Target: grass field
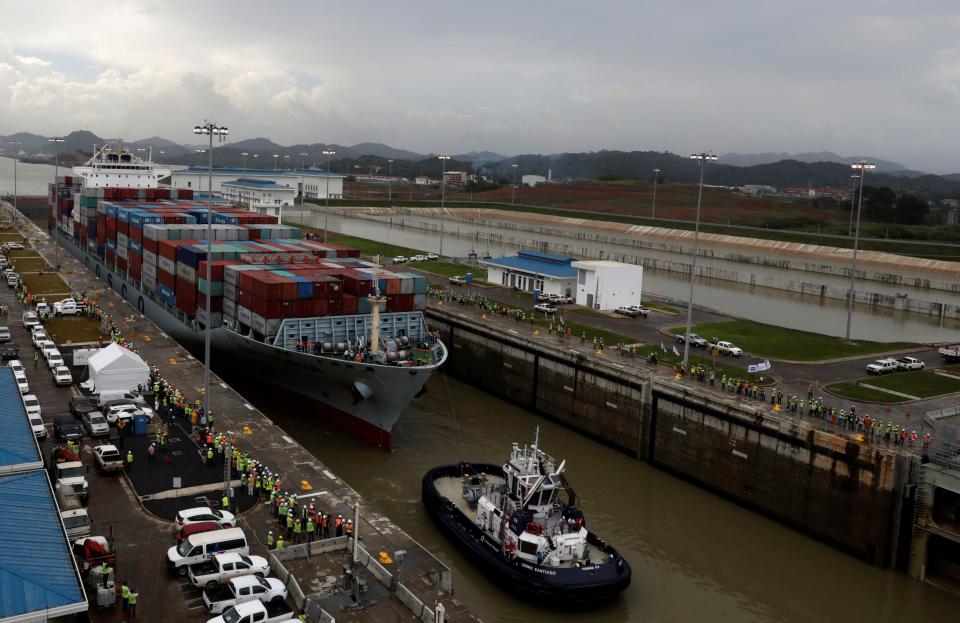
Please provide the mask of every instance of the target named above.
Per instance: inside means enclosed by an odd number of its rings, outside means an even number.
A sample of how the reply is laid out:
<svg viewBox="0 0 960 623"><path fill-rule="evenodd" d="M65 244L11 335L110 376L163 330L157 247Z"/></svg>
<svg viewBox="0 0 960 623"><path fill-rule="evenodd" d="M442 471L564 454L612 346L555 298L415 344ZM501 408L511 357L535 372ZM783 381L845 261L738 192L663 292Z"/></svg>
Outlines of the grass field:
<svg viewBox="0 0 960 623"><path fill-rule="evenodd" d="M96 319L87 317L55 317L51 316L42 323L46 331L58 344L89 342L96 342L102 335L100 331L100 324Z"/></svg>
<svg viewBox="0 0 960 623"><path fill-rule="evenodd" d="M859 342L855 344L848 344L838 338L767 325L745 320L720 322L694 325L692 331L707 339L714 337L732 342L750 354L760 357L793 361L812 361L864 355L908 348L913 345L905 343L893 343ZM670 330L676 335L684 332L683 327Z"/></svg>
<svg viewBox="0 0 960 623"><path fill-rule="evenodd" d="M899 404L909 400L895 395L860 386L856 381L845 382L837 383L827 385L826 388L832 394L855 401L866 401L887 404Z"/></svg>
<svg viewBox="0 0 960 623"><path fill-rule="evenodd" d="M18 273L31 272L39 272L41 269L45 271L52 270L51 268L43 258L37 257L33 258L29 257L22 257L20 258L16 258L12 265Z"/></svg>
<svg viewBox="0 0 960 623"><path fill-rule="evenodd" d="M10 261L15 262L16 259L21 258L40 258L41 256L37 252L32 249L26 248L28 249L16 250L12 250L7 253L7 256Z"/></svg>
<svg viewBox="0 0 960 623"><path fill-rule="evenodd" d="M409 267L447 277L457 276L458 275L463 276L468 272L472 273L474 281L486 281L487 273L486 269L448 262L438 261L429 261L420 263L410 264Z"/></svg>
<svg viewBox="0 0 960 623"><path fill-rule="evenodd" d="M674 314L678 314L680 310L674 307L655 301L647 300L642 302L642 305L651 309L655 309L667 313Z"/></svg>
<svg viewBox="0 0 960 623"><path fill-rule="evenodd" d="M34 295L64 294L64 297L48 297L48 303L64 298L69 295L70 289L57 273L46 273L42 275L34 274L22 275L24 286L27 292Z"/></svg>
<svg viewBox="0 0 960 623"><path fill-rule="evenodd" d="M13 231L0 231L0 243L5 242L22 242L23 236L19 232Z"/></svg>

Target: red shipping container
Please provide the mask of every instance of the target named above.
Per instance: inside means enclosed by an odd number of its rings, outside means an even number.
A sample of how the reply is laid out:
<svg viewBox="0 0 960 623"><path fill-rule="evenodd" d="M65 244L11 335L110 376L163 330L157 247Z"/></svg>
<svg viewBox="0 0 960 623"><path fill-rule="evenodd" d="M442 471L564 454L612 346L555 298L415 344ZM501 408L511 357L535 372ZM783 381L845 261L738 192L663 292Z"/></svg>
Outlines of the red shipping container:
<svg viewBox="0 0 960 623"><path fill-rule="evenodd" d="M175 290L176 304L177 308L181 310L190 317L195 317L197 295L197 291L195 285L182 280L177 280Z"/></svg>
<svg viewBox="0 0 960 623"><path fill-rule="evenodd" d="M210 299L211 313L223 312L223 296L215 296ZM199 310L206 310L206 295L198 291L196 307Z"/></svg>
<svg viewBox="0 0 960 623"><path fill-rule="evenodd" d="M294 302L294 317L300 317L300 318L313 316L314 312L313 299L299 299Z"/></svg>
<svg viewBox="0 0 960 623"><path fill-rule="evenodd" d="M128 272L131 277L135 279L140 279L142 275L142 269L140 264L135 265L131 262L128 267Z"/></svg>
<svg viewBox="0 0 960 623"><path fill-rule="evenodd" d="M172 290L174 290L176 285L176 280L175 275L163 270L158 268L156 272L157 276L157 281Z"/></svg>
<svg viewBox="0 0 960 623"><path fill-rule="evenodd" d="M127 268L127 259L119 257L116 257L116 266L118 270L126 272Z"/></svg>
<svg viewBox="0 0 960 623"><path fill-rule="evenodd" d="M224 281L224 266L241 264L243 263L235 260L216 260L212 262L211 271L211 281ZM200 278L206 279L207 261L204 260L199 263L197 275Z"/></svg>
<svg viewBox="0 0 960 623"><path fill-rule="evenodd" d="M352 294L344 293L340 297L342 314L347 315L353 315L358 313L358 297ZM329 311L329 306L327 301L323 301L324 307L324 311L328 313Z"/></svg>

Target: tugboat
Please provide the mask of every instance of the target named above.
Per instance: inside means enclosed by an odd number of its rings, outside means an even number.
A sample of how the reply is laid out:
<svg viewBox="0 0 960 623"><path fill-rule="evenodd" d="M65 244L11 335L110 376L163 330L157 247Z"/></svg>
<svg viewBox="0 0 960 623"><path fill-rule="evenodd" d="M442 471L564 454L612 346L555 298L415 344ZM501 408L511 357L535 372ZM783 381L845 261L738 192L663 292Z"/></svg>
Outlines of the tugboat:
<svg viewBox="0 0 960 623"><path fill-rule="evenodd" d="M539 448L539 428L531 445L513 444L509 461L502 465L464 462L432 468L422 480L422 499L428 513L443 531L466 556L492 580L525 599L559 607L587 606L611 600L628 587L631 577L630 566L615 549L587 529L584 515L577 505L576 495L563 476L565 461L559 463Z"/></svg>

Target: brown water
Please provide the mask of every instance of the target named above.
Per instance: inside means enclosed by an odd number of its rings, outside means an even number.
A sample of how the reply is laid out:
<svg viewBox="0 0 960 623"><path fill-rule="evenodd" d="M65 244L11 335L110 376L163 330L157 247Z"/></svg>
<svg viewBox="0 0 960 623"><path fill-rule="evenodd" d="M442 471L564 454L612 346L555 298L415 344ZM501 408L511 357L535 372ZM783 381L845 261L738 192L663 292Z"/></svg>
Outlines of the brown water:
<svg viewBox="0 0 960 623"><path fill-rule="evenodd" d="M453 569L455 595L487 622L584 621L607 623L630 621L777 621L792 622L829 621L951 621L960 613L960 600L899 574L878 570L781 525L489 395L438 373L428 384L429 391L406 410L393 434L393 453L377 450L341 431L310 419L307 405L279 402L273 393L243 390L247 397L367 499ZM431 466L465 460L503 462L513 442L531 440L535 426L541 426L542 447L556 457L567 459L567 476L580 497L591 529L619 548L633 568L633 583L618 601L594 612L573 614L532 607L500 590L478 572L437 530L421 508L420 479ZM257 383L230 378L233 387L256 387Z"/></svg>

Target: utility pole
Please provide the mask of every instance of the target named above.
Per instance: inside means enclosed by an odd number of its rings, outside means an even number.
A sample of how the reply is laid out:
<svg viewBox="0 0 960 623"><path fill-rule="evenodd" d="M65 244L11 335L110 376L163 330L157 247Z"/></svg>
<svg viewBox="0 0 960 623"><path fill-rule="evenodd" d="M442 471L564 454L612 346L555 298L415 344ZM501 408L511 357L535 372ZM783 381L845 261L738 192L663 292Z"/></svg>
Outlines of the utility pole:
<svg viewBox="0 0 960 623"><path fill-rule="evenodd" d="M518 164L514 162L511 166L513 170L511 202L512 205L515 204L516 188L516 177Z"/></svg>
<svg viewBox="0 0 960 623"><path fill-rule="evenodd" d="M392 164L394 161L394 159L388 159L388 204L392 199Z"/></svg>
<svg viewBox="0 0 960 623"><path fill-rule="evenodd" d="M684 337L684 344L683 367L688 369L689 365L690 335L691 331L697 256L699 252L699 230L702 200L704 165L705 161L716 161L718 156L707 153L692 154L689 158L699 161L700 171L694 237L694 246L691 264L689 296L688 303L686 325L686 333Z"/></svg>
<svg viewBox="0 0 960 623"><path fill-rule="evenodd" d="M327 242L328 230L329 202L329 179L331 174L331 170L333 158L332 157L336 154L336 150L322 150L322 155L331 157L327 163L325 197L324 231L324 242Z"/></svg>
<svg viewBox="0 0 960 623"><path fill-rule="evenodd" d="M657 188L658 178L660 171L659 167L652 170L654 175L653 191L653 195L651 213L651 219L655 218L656 194Z"/></svg>
<svg viewBox="0 0 960 623"><path fill-rule="evenodd" d="M859 233L860 218L862 207L862 197L865 173L867 169L876 169L876 164L862 160L851 165L851 169L859 170L860 181L856 220L856 226L854 234L854 243L852 259L851 276L848 297L848 305L845 337L845 341L849 343L851 339L852 310L855 297L855 286Z"/></svg>
<svg viewBox="0 0 960 623"><path fill-rule="evenodd" d="M439 254L442 258L443 254L444 222L445 218L445 169L447 161L452 157L449 155L439 155L438 157L442 162L441 189L441 211L440 234Z"/></svg>

